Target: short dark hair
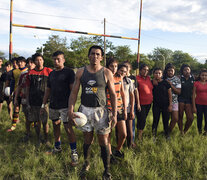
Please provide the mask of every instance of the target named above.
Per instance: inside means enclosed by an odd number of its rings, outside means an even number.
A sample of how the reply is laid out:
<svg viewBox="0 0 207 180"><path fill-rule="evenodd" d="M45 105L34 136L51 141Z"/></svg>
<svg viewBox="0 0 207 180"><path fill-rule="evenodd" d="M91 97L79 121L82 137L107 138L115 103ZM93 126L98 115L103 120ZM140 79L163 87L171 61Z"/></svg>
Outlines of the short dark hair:
<svg viewBox="0 0 207 180"><path fill-rule="evenodd" d="M59 51L54 52L52 56L53 57L55 57L59 55L64 55L64 52L57 50Z"/></svg>
<svg viewBox="0 0 207 180"><path fill-rule="evenodd" d="M155 72L156 71L161 71L163 70L159 67L155 67L153 70L153 75Z"/></svg>
<svg viewBox="0 0 207 180"><path fill-rule="evenodd" d="M132 69L132 67L131 63L127 60L128 61L123 61L122 64L127 64L131 67L129 68Z"/></svg>
<svg viewBox="0 0 207 180"><path fill-rule="evenodd" d="M143 63L139 66L139 71L141 71L144 67L148 67L148 65Z"/></svg>
<svg viewBox="0 0 207 180"><path fill-rule="evenodd" d="M175 71L175 67L172 63L168 63L165 67L163 74L163 79L167 79L167 73L168 69L174 69Z"/></svg>
<svg viewBox="0 0 207 180"><path fill-rule="evenodd" d="M114 58L110 58L108 59L107 60L106 66L107 68L111 65L109 64L116 63L118 64L118 60Z"/></svg>
<svg viewBox="0 0 207 180"><path fill-rule="evenodd" d="M11 61L7 61L6 63L5 61L4 67L9 66L9 65L12 66L12 62Z"/></svg>
<svg viewBox="0 0 207 180"><path fill-rule="evenodd" d="M31 57L28 57L26 61L27 65L31 60L33 62Z"/></svg>
<svg viewBox="0 0 207 180"><path fill-rule="evenodd" d="M21 61L27 62L26 61L25 57L21 56L19 56L16 61L18 62Z"/></svg>
<svg viewBox="0 0 207 180"><path fill-rule="evenodd" d="M95 45L94 45L90 47L88 52L88 56L89 56L92 49L100 49L101 51L101 56L105 55L104 54L104 52L101 46Z"/></svg>
<svg viewBox="0 0 207 180"><path fill-rule="evenodd" d="M119 64L118 66L118 70L122 68L123 67L125 67L128 71L128 66L127 66L124 64Z"/></svg>
<svg viewBox="0 0 207 180"><path fill-rule="evenodd" d="M42 57L43 59L43 57L41 53L36 53L32 55L32 61L34 62L37 57Z"/></svg>
<svg viewBox="0 0 207 180"><path fill-rule="evenodd" d="M189 65L187 64L182 64L181 68L180 69L180 74L183 75L183 72L184 68L189 67L191 69Z"/></svg>

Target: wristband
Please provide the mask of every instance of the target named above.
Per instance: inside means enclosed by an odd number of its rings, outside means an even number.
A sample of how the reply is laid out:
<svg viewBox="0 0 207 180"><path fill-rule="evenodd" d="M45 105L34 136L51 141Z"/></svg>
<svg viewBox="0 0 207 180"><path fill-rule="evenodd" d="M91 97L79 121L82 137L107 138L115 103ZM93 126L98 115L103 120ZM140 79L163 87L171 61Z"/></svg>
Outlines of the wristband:
<svg viewBox="0 0 207 180"><path fill-rule="evenodd" d="M45 108L45 104L43 104L42 103L41 108Z"/></svg>

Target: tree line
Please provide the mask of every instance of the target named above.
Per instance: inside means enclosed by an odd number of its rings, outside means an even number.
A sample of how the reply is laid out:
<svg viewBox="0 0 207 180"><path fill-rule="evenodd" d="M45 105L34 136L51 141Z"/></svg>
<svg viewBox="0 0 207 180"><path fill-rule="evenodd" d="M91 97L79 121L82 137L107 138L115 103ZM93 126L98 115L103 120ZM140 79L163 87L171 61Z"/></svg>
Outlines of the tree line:
<svg viewBox="0 0 207 180"><path fill-rule="evenodd" d="M37 47L36 52L43 53L44 58L45 62L45 66L53 67L53 63L51 58L54 51L60 50L64 52L66 61L64 65L73 68L78 68L83 66L89 64L88 55L88 48L95 44L100 46L104 49L104 42L102 37L97 36L93 36L89 37L81 36L79 38L70 40L70 43L68 43L67 38L61 38L57 35L51 35L45 43L41 47ZM179 50L173 51L167 48L157 47L151 53L147 54L140 54L140 63L144 63L148 65L151 70L155 67L159 67L163 68L165 64L169 63L173 63L176 68L176 72L179 73L179 70L182 64L190 64L193 73L199 72L201 68L207 68L207 59L204 64L201 63L195 58L189 54ZM121 62L128 60L131 63L134 70L138 68L137 59L137 53L133 53L130 48L130 47L126 45L122 46L116 46L110 41L106 39L106 59L113 57L117 59ZM0 51L0 57L5 55ZM13 56L18 56L18 54L14 53Z"/></svg>

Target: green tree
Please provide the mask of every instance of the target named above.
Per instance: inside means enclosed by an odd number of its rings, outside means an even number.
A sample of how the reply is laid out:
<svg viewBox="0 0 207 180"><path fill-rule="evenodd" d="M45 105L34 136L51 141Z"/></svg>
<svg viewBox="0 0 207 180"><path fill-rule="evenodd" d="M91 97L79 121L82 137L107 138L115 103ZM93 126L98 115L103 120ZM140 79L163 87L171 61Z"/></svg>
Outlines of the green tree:
<svg viewBox="0 0 207 180"><path fill-rule="evenodd" d="M130 48L128 47L130 46L125 45L123 46L119 46L115 47L114 52L115 59L116 58L121 62L126 61L128 61L126 60L131 61L132 57L133 56Z"/></svg>
<svg viewBox="0 0 207 180"><path fill-rule="evenodd" d="M65 38L61 38L57 35L51 35L53 36L49 36L48 41L47 40L45 44L43 44L43 52L44 62L45 60L44 65L48 67L52 67L53 65L52 59L52 55L55 51L59 50L64 52L65 54L66 63L65 63L66 65L69 64L68 53L69 49L67 44L67 40L65 36ZM36 52L42 53L41 52L41 48L37 48Z"/></svg>
<svg viewBox="0 0 207 180"><path fill-rule="evenodd" d="M150 54L148 54L148 58L153 61L154 61L154 67L160 67L164 69L164 68L167 63L172 61L173 50L172 52L172 50L160 47L156 47L158 48L154 48L153 52Z"/></svg>
<svg viewBox="0 0 207 180"><path fill-rule="evenodd" d="M93 45L98 45L104 48L104 42L101 37L96 36L90 37L86 37L82 36L77 39L73 39L71 40L70 49L72 50L71 55L72 60L74 63L74 67L80 67L84 66L89 63L88 56L88 52L89 48ZM110 41L106 40L106 50L113 50L114 48L114 47Z"/></svg>
<svg viewBox="0 0 207 180"><path fill-rule="evenodd" d="M5 58L5 53L2 51L0 51L0 56L1 58Z"/></svg>
<svg viewBox="0 0 207 180"><path fill-rule="evenodd" d="M191 66L191 69L194 74L195 72L199 71L200 63L196 60L198 59L196 59L189 54L187 53L182 52L184 51L177 50L176 52L175 50L172 56L172 62L175 66L177 70L178 71L179 71L181 66L183 65L181 64L187 64Z"/></svg>

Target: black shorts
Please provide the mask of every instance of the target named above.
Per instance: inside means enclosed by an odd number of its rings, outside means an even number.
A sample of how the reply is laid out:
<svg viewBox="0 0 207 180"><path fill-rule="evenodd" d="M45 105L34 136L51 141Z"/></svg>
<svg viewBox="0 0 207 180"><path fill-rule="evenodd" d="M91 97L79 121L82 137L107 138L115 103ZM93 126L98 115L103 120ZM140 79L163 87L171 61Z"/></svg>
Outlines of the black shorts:
<svg viewBox="0 0 207 180"><path fill-rule="evenodd" d="M192 104L192 100L193 99L189 98L178 97L178 102L181 103L188 104Z"/></svg>
<svg viewBox="0 0 207 180"><path fill-rule="evenodd" d="M3 103L4 99L4 95L2 91L0 94L0 103Z"/></svg>
<svg viewBox="0 0 207 180"><path fill-rule="evenodd" d="M124 111L122 110L118 110L117 113L117 121L121 121L124 120Z"/></svg>

